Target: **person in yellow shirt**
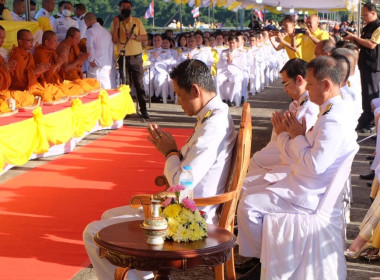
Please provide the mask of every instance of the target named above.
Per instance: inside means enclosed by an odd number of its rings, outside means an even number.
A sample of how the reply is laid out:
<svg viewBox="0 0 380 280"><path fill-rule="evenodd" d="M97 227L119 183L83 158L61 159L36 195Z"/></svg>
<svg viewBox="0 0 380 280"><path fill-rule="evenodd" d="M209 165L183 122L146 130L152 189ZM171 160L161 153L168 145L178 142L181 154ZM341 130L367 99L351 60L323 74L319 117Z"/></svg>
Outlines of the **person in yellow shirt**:
<svg viewBox="0 0 380 280"><path fill-rule="evenodd" d="M282 25L284 29L284 34L281 32L276 32L270 31L270 41L274 48L278 51L283 49L287 52L289 59L297 58L301 58L301 50L300 46L302 41L303 34L295 34L295 26L296 22L293 16L287 15L283 20ZM277 42L277 44L274 43Z"/></svg>
<svg viewBox="0 0 380 280"><path fill-rule="evenodd" d="M143 83L143 70L142 63L143 65L142 54L143 50L142 46L142 42L147 41L147 34L143 24L139 18L133 17L131 15L133 7L132 6L132 2L128 0L120 0L119 5L120 15L114 16L111 28L112 40L114 44L116 44L119 56L118 58L119 70L122 81L122 84L130 85L131 83L129 74L131 73L131 77L136 90L138 101L140 108L141 116L145 119L149 119L149 115L147 111L145 97L145 91Z"/></svg>
<svg viewBox="0 0 380 280"><path fill-rule="evenodd" d="M6 8L5 9L6 0L0 0L0 20L11 21L13 21L13 17L10 10Z"/></svg>
<svg viewBox="0 0 380 280"><path fill-rule="evenodd" d="M306 29L305 33L302 37L301 48L301 58L306 61L308 62L315 58L315 50L316 44L323 40L329 39L329 33L320 29L319 28L319 17L316 15L312 15L307 18L306 25Z"/></svg>

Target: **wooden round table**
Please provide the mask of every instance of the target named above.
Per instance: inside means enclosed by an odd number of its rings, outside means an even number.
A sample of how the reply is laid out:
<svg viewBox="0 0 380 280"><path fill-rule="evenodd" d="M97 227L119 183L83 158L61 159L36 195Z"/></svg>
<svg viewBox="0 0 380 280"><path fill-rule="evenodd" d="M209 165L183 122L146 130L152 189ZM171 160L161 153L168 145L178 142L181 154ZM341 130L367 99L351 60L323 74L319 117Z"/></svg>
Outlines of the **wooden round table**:
<svg viewBox="0 0 380 280"><path fill-rule="evenodd" d="M170 279L170 270L174 269L179 270L184 270L201 266L217 266L227 261L231 256L231 248L236 244L236 237L230 232L217 226L211 225L207 225L208 237L198 241L190 242L183 242L165 241L163 245L150 245L146 243L146 239L140 227L143 221L130 221L109 226L99 231L94 237L95 244L100 247L100 257L105 257L114 265L118 267L115 275L115 279L122 279L128 269L124 268L136 269L144 271L156 271L155 279Z"/></svg>

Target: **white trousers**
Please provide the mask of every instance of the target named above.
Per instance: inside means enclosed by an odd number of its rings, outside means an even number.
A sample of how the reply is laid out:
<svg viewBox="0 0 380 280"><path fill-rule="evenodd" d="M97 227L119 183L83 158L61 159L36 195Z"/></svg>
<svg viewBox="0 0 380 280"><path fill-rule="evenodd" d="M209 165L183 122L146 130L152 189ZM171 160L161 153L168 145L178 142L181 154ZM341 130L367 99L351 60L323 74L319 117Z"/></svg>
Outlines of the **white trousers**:
<svg viewBox="0 0 380 280"><path fill-rule="evenodd" d="M266 189L266 185L262 186L256 186L245 190L239 203L237 212L238 234L239 254L246 257L253 257L260 258L262 239L262 225L265 214L272 213L282 213L311 214L310 210L295 206L274 193Z"/></svg>
<svg viewBox="0 0 380 280"><path fill-rule="evenodd" d="M93 78L97 79L100 83L102 88L107 89L114 89L115 87L115 73L114 69L110 66L97 67L93 67L89 66L87 74L88 79L89 78Z"/></svg>
<svg viewBox="0 0 380 280"><path fill-rule="evenodd" d="M115 269L116 271L116 266L112 265L106 258L99 258L99 248L93 241L93 237L97 232L106 227L111 225L128 221L139 220L144 219L144 214L142 208L136 209L132 208L128 206L120 207L108 210L102 214L102 220L93 222L87 225L87 226L83 233L83 238L85 247L88 255L93 266L95 270L99 280L109 280L114 279ZM139 271L135 270L129 270L127 277L128 280L132 280L149 279L153 277L152 272Z"/></svg>

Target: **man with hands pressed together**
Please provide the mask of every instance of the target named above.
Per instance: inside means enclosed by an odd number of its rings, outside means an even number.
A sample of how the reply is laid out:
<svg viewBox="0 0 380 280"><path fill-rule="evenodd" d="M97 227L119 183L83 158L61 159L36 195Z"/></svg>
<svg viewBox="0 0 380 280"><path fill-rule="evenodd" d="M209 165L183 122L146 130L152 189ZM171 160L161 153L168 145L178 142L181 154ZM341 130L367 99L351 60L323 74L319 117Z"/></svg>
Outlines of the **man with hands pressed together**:
<svg viewBox="0 0 380 280"><path fill-rule="evenodd" d="M170 75L173 82L174 89L178 97L178 102L188 116L197 116L197 122L193 133L179 152L175 140L171 134L164 131L155 124L149 124L148 129L149 134L148 139L165 157L165 164L164 173L171 186L178 184L180 175L183 166L191 166L193 177L193 189L194 197L207 197L223 193L229 172L233 148L236 137L236 132L228 108L215 93L215 86L208 66L199 60L186 60L175 68ZM130 208L128 205L108 210L102 216L102 220L89 223L84 232L84 243L88 254L99 279L112 280L116 268L105 259L99 258L99 249L93 242L92 238L94 234L106 226L127 221L144 219L143 209ZM218 222L215 206L203 208L207 215L206 221L214 224ZM128 279L141 279L146 273L133 270L128 275Z"/></svg>
<svg viewBox="0 0 380 280"><path fill-rule="evenodd" d="M282 213L311 214L316 210L338 168L344 160L357 146L356 141L357 135L352 126L353 118L352 113L353 109L344 102L340 94L340 85L341 75L335 59L331 57L321 56L307 64L307 88L311 101L319 105L320 109L318 119L313 127L306 131L306 124L304 120L300 124L293 112L286 112L283 116L278 113L273 115L273 125L279 141L287 144L290 152L294 158L291 168L290 174L283 179L271 185L257 186L251 188L244 193L240 201L237 214L239 230L238 240L239 244L239 254L248 257L260 258L261 248L262 225L264 216L269 213ZM251 270L242 279L252 279Z"/></svg>

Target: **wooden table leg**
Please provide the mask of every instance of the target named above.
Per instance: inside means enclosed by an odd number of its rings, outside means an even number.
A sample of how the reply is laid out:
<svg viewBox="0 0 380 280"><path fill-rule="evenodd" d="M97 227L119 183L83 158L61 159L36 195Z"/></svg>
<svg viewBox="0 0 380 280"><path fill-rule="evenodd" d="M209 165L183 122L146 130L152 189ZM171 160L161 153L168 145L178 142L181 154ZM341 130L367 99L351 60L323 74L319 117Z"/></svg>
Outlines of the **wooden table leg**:
<svg viewBox="0 0 380 280"><path fill-rule="evenodd" d="M122 268L124 267L117 267L116 271L115 272L114 279L117 280L122 280L126 279L126 277L130 268L128 267Z"/></svg>

